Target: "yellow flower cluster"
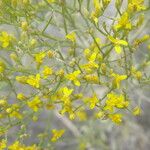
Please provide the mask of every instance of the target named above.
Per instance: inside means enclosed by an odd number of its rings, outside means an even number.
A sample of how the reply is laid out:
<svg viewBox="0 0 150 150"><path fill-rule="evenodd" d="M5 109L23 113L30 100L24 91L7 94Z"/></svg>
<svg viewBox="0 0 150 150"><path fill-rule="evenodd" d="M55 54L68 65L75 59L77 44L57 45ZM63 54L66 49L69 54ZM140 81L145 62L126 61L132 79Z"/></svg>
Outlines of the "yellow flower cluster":
<svg viewBox="0 0 150 150"><path fill-rule="evenodd" d="M149 34L142 35L143 27L146 28L147 24L145 14L148 9L144 4L144 0L128 0L127 5L123 6L123 0L116 0L115 3L110 0L91 0L86 1L80 0L74 0L74 2L62 0L59 1L55 0L8 0L6 1L0 1L0 8L1 6L0 17L1 22L0 29L0 102L0 120L2 124L0 128L0 135L9 137L9 130L17 127L20 131L16 135L16 130L12 131L17 141L9 145L10 141L2 140L0 143L0 149L21 150L25 150L50 149L52 144L48 142L55 142L64 134L64 130L53 129L48 125L42 138L38 141L38 145L27 146L18 141L24 141L25 136L29 138L33 137L32 132L27 136L27 130L24 126L30 127L31 122L40 122L42 117L41 113L51 114L58 113L63 117L61 121L68 120L74 123L91 119L107 120L116 124L120 124L124 122L125 118L125 111L129 111L134 117L142 114L141 108L131 100L132 92L129 92L132 85L139 86L141 91L143 86L149 84L149 75L147 72L150 63L149 58L150 36ZM112 15L108 16L106 12L111 2L116 12L116 18ZM142 54L141 60L137 61ZM11 33L7 30L11 28ZM52 130L52 135L48 132ZM50 121L47 118L43 120ZM49 141L45 138L51 139Z"/></svg>
<svg viewBox="0 0 150 150"><path fill-rule="evenodd" d="M3 150L7 148L9 150L39 150L39 148L35 145L29 146L25 146L25 145L20 143L19 141L15 141L14 143L7 147L7 141L6 140L2 140L0 143L0 150Z"/></svg>

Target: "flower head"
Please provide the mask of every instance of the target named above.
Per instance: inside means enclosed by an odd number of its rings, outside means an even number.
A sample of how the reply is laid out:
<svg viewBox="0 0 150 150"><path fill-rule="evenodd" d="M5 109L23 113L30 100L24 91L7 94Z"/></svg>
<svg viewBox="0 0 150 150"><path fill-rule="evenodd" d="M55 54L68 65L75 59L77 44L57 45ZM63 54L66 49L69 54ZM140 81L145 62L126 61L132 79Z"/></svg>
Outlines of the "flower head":
<svg viewBox="0 0 150 150"><path fill-rule="evenodd" d="M120 123L121 125L122 119L122 114L110 114L109 117L113 122L119 125Z"/></svg>
<svg viewBox="0 0 150 150"><path fill-rule="evenodd" d="M73 42L76 42L76 33L74 32L72 32L66 35L66 39L67 39Z"/></svg>
<svg viewBox="0 0 150 150"><path fill-rule="evenodd" d="M88 103L90 108L90 109L94 109L96 105L99 101L99 100L95 92L92 97L88 98L85 99L85 103Z"/></svg>
<svg viewBox="0 0 150 150"><path fill-rule="evenodd" d="M3 31L1 34L0 39L1 44L2 42L2 47L5 48L7 48L9 46L12 39L12 38L8 33Z"/></svg>
<svg viewBox="0 0 150 150"><path fill-rule="evenodd" d="M127 79L127 75L123 75L112 73L111 75L113 78L113 86L119 89L120 87L120 82L123 80Z"/></svg>
<svg viewBox="0 0 150 150"><path fill-rule="evenodd" d="M78 78L78 77L81 72L82 71L79 70L75 71L66 75L66 78L69 80L73 81L73 82L76 86L80 86L80 82Z"/></svg>
<svg viewBox="0 0 150 150"><path fill-rule="evenodd" d="M41 107L42 103L42 102L38 96L37 97L36 95L32 101L28 101L28 103L27 103L30 108L34 110L33 111L37 112L40 107Z"/></svg>
<svg viewBox="0 0 150 150"><path fill-rule="evenodd" d="M124 40L115 39L114 37L110 36L108 36L108 38L114 45L115 50L119 55L122 51L122 47L120 46L126 46L129 44Z"/></svg>
<svg viewBox="0 0 150 150"><path fill-rule="evenodd" d="M118 23L113 27L117 30L121 29L125 29L130 30L132 27L132 25L129 19L129 14L126 12L125 12L118 21Z"/></svg>
<svg viewBox="0 0 150 150"><path fill-rule="evenodd" d="M65 130L62 129L60 130L53 129L52 132L53 135L52 136L51 140L52 142L56 142L61 136L62 138L63 133L64 135Z"/></svg>
<svg viewBox="0 0 150 150"><path fill-rule="evenodd" d="M38 65L42 64L44 57L45 59L46 53L44 52L40 52L36 54L35 55L35 60Z"/></svg>
<svg viewBox="0 0 150 150"><path fill-rule="evenodd" d="M52 75L53 71L52 68L48 67L49 66L44 66L43 75L44 75L44 79L48 78L49 75Z"/></svg>
<svg viewBox="0 0 150 150"><path fill-rule="evenodd" d="M26 82L28 82L26 83L36 88L39 88L40 86L40 74L36 74L36 76L32 75L31 75L28 77Z"/></svg>
<svg viewBox="0 0 150 150"><path fill-rule="evenodd" d="M137 116L141 114L141 108L137 106L137 107L134 108L132 113L133 113L134 116Z"/></svg>

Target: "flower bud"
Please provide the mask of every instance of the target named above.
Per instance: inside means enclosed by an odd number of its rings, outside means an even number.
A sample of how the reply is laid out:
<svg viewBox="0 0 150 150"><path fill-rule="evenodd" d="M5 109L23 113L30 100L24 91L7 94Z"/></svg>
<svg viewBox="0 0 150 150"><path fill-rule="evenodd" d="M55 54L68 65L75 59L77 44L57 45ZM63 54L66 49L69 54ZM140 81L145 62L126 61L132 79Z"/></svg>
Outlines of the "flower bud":
<svg viewBox="0 0 150 150"><path fill-rule="evenodd" d="M21 27L23 31L27 31L28 29L28 23L25 21L24 21L21 23Z"/></svg>

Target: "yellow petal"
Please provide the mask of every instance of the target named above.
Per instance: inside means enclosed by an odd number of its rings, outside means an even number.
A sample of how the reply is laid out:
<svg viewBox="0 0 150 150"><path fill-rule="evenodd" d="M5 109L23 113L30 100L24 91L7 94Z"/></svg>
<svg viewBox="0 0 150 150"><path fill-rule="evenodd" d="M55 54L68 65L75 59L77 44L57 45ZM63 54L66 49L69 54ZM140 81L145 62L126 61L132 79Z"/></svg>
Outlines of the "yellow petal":
<svg viewBox="0 0 150 150"><path fill-rule="evenodd" d="M124 40L118 40L117 44L118 43L120 45L128 46L127 45L129 44Z"/></svg>
<svg viewBox="0 0 150 150"><path fill-rule="evenodd" d="M78 80L74 80L74 84L77 86L80 86L80 82Z"/></svg>
<svg viewBox="0 0 150 150"><path fill-rule="evenodd" d="M118 45L115 46L115 51L119 54L122 52L122 48Z"/></svg>

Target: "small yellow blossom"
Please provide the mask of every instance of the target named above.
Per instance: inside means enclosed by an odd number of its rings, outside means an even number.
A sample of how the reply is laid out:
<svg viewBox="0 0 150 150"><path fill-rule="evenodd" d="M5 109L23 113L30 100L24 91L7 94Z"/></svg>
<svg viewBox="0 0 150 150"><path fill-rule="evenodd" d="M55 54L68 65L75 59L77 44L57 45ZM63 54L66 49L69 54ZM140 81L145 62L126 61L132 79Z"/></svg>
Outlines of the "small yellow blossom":
<svg viewBox="0 0 150 150"><path fill-rule="evenodd" d="M44 52L40 52L36 54L35 55L35 60L38 65L42 64L43 62L44 57L45 59L46 53Z"/></svg>
<svg viewBox="0 0 150 150"><path fill-rule="evenodd" d="M26 96L22 93L18 93L17 95L17 99L20 100L25 100L26 98Z"/></svg>
<svg viewBox="0 0 150 150"><path fill-rule="evenodd" d="M80 82L78 78L79 74L80 76L81 71L80 70L76 70L78 71L75 71L72 73L66 75L66 78L69 80L73 81L73 82L76 86L80 86Z"/></svg>
<svg viewBox="0 0 150 150"><path fill-rule="evenodd" d="M120 87L120 82L123 80L127 79L127 75L123 75L112 73L111 75L113 78L113 87L114 87L119 89Z"/></svg>
<svg viewBox="0 0 150 150"><path fill-rule="evenodd" d="M135 74L135 76L139 81L142 77L142 72L141 71L137 71Z"/></svg>
<svg viewBox="0 0 150 150"><path fill-rule="evenodd" d="M122 114L110 114L109 117L113 122L119 125L120 123L121 125L122 119Z"/></svg>
<svg viewBox="0 0 150 150"><path fill-rule="evenodd" d="M26 146L25 145L20 143L19 141L15 141L15 142L11 144L8 148L8 150L38 150L38 147L36 145Z"/></svg>
<svg viewBox="0 0 150 150"><path fill-rule="evenodd" d="M94 6L94 12L93 10L90 17L95 23L96 25L98 22L98 18L100 17L102 10L101 5L99 1L100 0L93 0Z"/></svg>
<svg viewBox="0 0 150 150"><path fill-rule="evenodd" d="M61 136L62 138L63 133L64 135L65 130L62 129L60 130L53 129L52 132L53 135L52 136L51 140L52 142L56 142Z"/></svg>
<svg viewBox="0 0 150 150"><path fill-rule="evenodd" d="M7 48L9 46L12 39L12 38L8 33L3 31L1 34L0 39L1 44L2 42L2 47L5 48Z"/></svg>
<svg viewBox="0 0 150 150"><path fill-rule="evenodd" d="M33 100L32 101L28 101L28 103L27 103L30 108L34 110L33 111L37 112L40 107L41 107L42 103L42 102L39 97L40 96L35 96Z"/></svg>
<svg viewBox="0 0 150 150"><path fill-rule="evenodd" d="M4 99L0 99L0 106L3 107L7 105L7 101Z"/></svg>
<svg viewBox="0 0 150 150"><path fill-rule="evenodd" d="M128 5L128 11L133 13L137 11L141 11L146 9L146 7L144 5L144 0L129 0Z"/></svg>
<svg viewBox="0 0 150 150"><path fill-rule="evenodd" d="M28 76L26 83L27 81L27 85L28 84L36 88L39 88L40 86L40 74L36 74L36 76L32 75Z"/></svg>
<svg viewBox="0 0 150 150"><path fill-rule="evenodd" d="M89 98L85 98L85 103L88 103L90 108L90 109L94 109L97 103L101 102L100 101L97 97L96 93L94 93L92 97Z"/></svg>
<svg viewBox="0 0 150 150"><path fill-rule="evenodd" d="M93 74L88 74L90 75L85 75L84 78L87 82L98 84L100 81L98 76Z"/></svg>
<svg viewBox="0 0 150 150"><path fill-rule="evenodd" d="M134 116L137 116L141 114L141 108L137 106L137 107L134 108L132 113L133 113Z"/></svg>
<svg viewBox="0 0 150 150"><path fill-rule="evenodd" d="M12 104L11 106L6 109L6 111L9 115L10 117L14 117L20 119L22 119L22 116L19 111L20 107L18 104Z"/></svg>
<svg viewBox="0 0 150 150"><path fill-rule="evenodd" d="M28 76L16 76L16 81L21 82L19 83L25 84L28 78L26 77Z"/></svg>
<svg viewBox="0 0 150 150"><path fill-rule="evenodd" d="M44 66L43 74L45 79L48 78L49 75L52 75L53 71L52 68L48 67L49 66Z"/></svg>
<svg viewBox="0 0 150 150"><path fill-rule="evenodd" d="M150 39L150 35L147 34L142 37L134 40L134 46L136 47Z"/></svg>
<svg viewBox="0 0 150 150"><path fill-rule="evenodd" d="M121 29L125 29L130 30L132 27L132 25L129 19L129 14L126 12L125 12L118 21L118 23L113 27L117 30Z"/></svg>
<svg viewBox="0 0 150 150"><path fill-rule="evenodd" d="M111 112L115 111L114 110L114 108L123 109L123 108L127 108L129 105L129 101L126 100L124 96L124 95L121 94L121 95L116 94L112 92L108 94L107 95L107 101L106 99L104 110L109 110Z"/></svg>
<svg viewBox="0 0 150 150"><path fill-rule="evenodd" d="M129 44L124 40L120 40L116 38L116 40L114 37L110 36L108 36L108 38L114 45L115 50L119 55L122 51L122 47L120 46L126 46Z"/></svg>
<svg viewBox="0 0 150 150"><path fill-rule="evenodd" d="M7 141L3 139L3 140L0 141L0 150L5 150L5 149L7 146Z"/></svg>
<svg viewBox="0 0 150 150"><path fill-rule="evenodd" d="M99 69L97 68L99 67L97 63L95 62L98 55L98 53L96 52L92 52L94 53L87 54L89 55L85 54L88 61L88 63L82 65L81 68L82 68L88 73L92 73L95 69ZM88 49L87 48L85 52L86 54L87 52L86 51L88 51Z"/></svg>
<svg viewBox="0 0 150 150"><path fill-rule="evenodd" d="M66 39L67 39L73 42L76 42L76 33L74 32L72 32L66 35Z"/></svg>
<svg viewBox="0 0 150 150"><path fill-rule="evenodd" d="M104 117L105 115L104 111L99 111L99 112L95 114L96 118L99 118L100 119Z"/></svg>
<svg viewBox="0 0 150 150"><path fill-rule="evenodd" d="M65 98L70 96L72 94L73 90L74 89L69 89L68 87L64 87L63 86L62 91L64 95L63 95Z"/></svg>

